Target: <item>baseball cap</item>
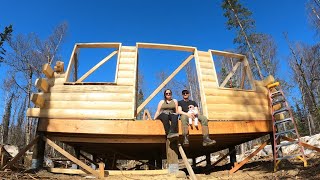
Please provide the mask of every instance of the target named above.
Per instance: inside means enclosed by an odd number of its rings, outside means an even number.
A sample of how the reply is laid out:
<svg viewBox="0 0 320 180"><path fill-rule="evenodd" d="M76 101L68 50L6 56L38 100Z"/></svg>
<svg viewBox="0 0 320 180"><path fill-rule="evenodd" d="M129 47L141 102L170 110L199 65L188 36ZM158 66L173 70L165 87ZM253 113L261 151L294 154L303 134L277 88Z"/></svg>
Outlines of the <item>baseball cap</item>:
<svg viewBox="0 0 320 180"><path fill-rule="evenodd" d="M184 89L183 91L182 89L182 94L184 93L188 93L190 92L186 89Z"/></svg>

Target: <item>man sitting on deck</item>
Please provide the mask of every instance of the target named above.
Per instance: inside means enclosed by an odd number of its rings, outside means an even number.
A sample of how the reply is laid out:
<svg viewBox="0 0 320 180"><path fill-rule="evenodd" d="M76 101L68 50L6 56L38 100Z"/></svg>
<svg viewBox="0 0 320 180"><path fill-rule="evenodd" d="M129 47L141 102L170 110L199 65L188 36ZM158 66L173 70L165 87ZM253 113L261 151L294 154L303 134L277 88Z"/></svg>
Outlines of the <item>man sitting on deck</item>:
<svg viewBox="0 0 320 180"><path fill-rule="evenodd" d="M188 138L189 132L188 128L189 122L188 123L189 118L195 119L195 115L190 113L187 113L189 109L188 108L189 105L193 105L197 112L199 112L197 103L195 101L189 100L189 91L185 89L185 90L182 91L183 100L180 100L178 103L178 108L179 114L181 114L180 118L182 123L182 131L184 138L183 146L189 146L189 142ZM199 121L200 121L202 126L203 142L203 146L210 146L215 144L216 142L215 140L211 140L209 137L209 135L208 122L207 117L204 116L199 114L198 117Z"/></svg>

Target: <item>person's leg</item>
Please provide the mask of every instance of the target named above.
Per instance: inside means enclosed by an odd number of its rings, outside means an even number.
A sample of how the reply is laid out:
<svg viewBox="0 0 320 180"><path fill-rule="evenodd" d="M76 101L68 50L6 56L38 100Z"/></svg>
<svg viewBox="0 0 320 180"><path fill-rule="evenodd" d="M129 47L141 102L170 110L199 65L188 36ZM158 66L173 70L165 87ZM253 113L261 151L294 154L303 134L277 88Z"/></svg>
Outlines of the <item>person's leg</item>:
<svg viewBox="0 0 320 180"><path fill-rule="evenodd" d="M167 114L163 113L162 113L156 118L159 119L160 119L163 124L165 131L166 135L170 134L169 133L170 128L169 117Z"/></svg>
<svg viewBox="0 0 320 180"><path fill-rule="evenodd" d="M203 141L203 146L210 146L215 144L216 142L215 140L211 140L209 137L209 133L208 122L207 117L202 115L198 115L198 118L201 123L202 127Z"/></svg>
<svg viewBox="0 0 320 180"><path fill-rule="evenodd" d="M188 119L189 119L187 115L183 115L183 113L180 117L181 122L182 126L182 133L184 138L183 145L184 146L189 146L189 142L188 138L189 134L188 127L189 129Z"/></svg>
<svg viewBox="0 0 320 180"><path fill-rule="evenodd" d="M171 141L178 140L179 136L178 131L177 127L178 129L178 115L172 114L169 115L169 119L171 122L170 128L169 130L169 134L167 135L167 139L169 139Z"/></svg>

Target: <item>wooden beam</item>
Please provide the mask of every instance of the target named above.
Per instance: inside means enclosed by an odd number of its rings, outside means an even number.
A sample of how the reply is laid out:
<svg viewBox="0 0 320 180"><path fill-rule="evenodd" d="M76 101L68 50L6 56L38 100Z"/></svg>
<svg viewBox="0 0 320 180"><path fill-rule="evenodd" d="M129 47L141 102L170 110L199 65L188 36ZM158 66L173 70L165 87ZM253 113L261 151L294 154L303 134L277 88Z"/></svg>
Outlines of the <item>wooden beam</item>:
<svg viewBox="0 0 320 180"><path fill-rule="evenodd" d="M72 70L73 65L75 60L76 54L78 51L77 43L74 47L72 52L71 55L67 69L65 75L65 82L68 82L69 80L70 75Z"/></svg>
<svg viewBox="0 0 320 180"><path fill-rule="evenodd" d="M85 109L47 109L33 108L29 108L27 111L27 116L30 117L54 118L61 119L102 119L122 119L133 120L133 116L132 118L133 113L130 109L124 110L119 110L113 109L115 110Z"/></svg>
<svg viewBox="0 0 320 180"><path fill-rule="evenodd" d="M21 150L19 152L14 158L9 161L6 165L1 168L1 170L3 170L7 168L11 168L9 167L11 166L19 160L19 157L20 159L23 154L24 156L24 153L28 150L39 140L39 136L37 135L28 145Z"/></svg>
<svg viewBox="0 0 320 180"><path fill-rule="evenodd" d="M169 44L165 44L149 43L142 43L138 42L137 45L138 48L142 48L157 49L170 50L185 51L190 52L194 52L196 48L195 47L187 46L173 45Z"/></svg>
<svg viewBox="0 0 320 180"><path fill-rule="evenodd" d="M300 141L300 144L306 148L312 150L316 150L314 151L320 152L320 148L319 148L315 146L313 146L311 145ZM286 140L291 142L296 140L293 139L288 137L282 136L282 138Z"/></svg>
<svg viewBox="0 0 320 180"><path fill-rule="evenodd" d="M225 87L225 86L229 80L234 74L239 66L240 66L241 62L240 61L236 63L236 64L232 69L223 82L220 86L221 87Z"/></svg>
<svg viewBox="0 0 320 180"><path fill-rule="evenodd" d="M105 176L105 173L104 168L105 164L101 162L99 164L98 162L99 172L99 176L102 180Z"/></svg>
<svg viewBox="0 0 320 180"><path fill-rule="evenodd" d="M165 169L161 170L123 170L125 171L119 170L106 170L104 171L105 175L126 175L163 175L168 174L167 170ZM82 170L78 169L72 169L54 168L48 168L48 171L52 173L56 173L71 174L88 174ZM96 170L97 172L99 171L97 170Z"/></svg>
<svg viewBox="0 0 320 180"><path fill-rule="evenodd" d="M218 160L212 164L212 168L213 167L223 160L224 159L234 152L235 152L236 149L233 149L230 151Z"/></svg>
<svg viewBox="0 0 320 180"><path fill-rule="evenodd" d="M256 150L242 161L239 163L235 163L235 166L228 172L231 174L235 172L245 164L260 151L265 147L270 140L270 139L265 142Z"/></svg>
<svg viewBox="0 0 320 180"><path fill-rule="evenodd" d="M242 76L240 85L240 89L243 89L244 88L245 78L247 73L246 72L246 68L247 67L243 66Z"/></svg>
<svg viewBox="0 0 320 180"><path fill-rule="evenodd" d="M59 73L63 73L64 71L64 62L60 61L57 61L55 66L54 67L54 71Z"/></svg>
<svg viewBox="0 0 320 180"><path fill-rule="evenodd" d="M256 88L254 82L254 80L252 72L249 65L248 61L246 57L245 56L243 61L244 63L244 67L246 67L246 71L248 79L252 89L255 90Z"/></svg>
<svg viewBox="0 0 320 180"><path fill-rule="evenodd" d="M38 89L44 92L48 92L49 90L49 85L46 79L42 78L38 78L37 80L36 78L35 85L37 88Z"/></svg>
<svg viewBox="0 0 320 180"><path fill-rule="evenodd" d="M191 180L197 180L197 179L193 170L191 166L188 161L188 159L180 143L179 142L178 147L179 151L185 165L190 176Z"/></svg>
<svg viewBox="0 0 320 180"><path fill-rule="evenodd" d="M181 65L165 80L164 80L162 84L160 84L156 90L154 90L152 94L137 108L137 114L145 107L158 92L173 78L181 69L193 59L194 55L190 55L187 59L185 59Z"/></svg>
<svg viewBox="0 0 320 180"><path fill-rule="evenodd" d="M75 82L81 82L85 79L97 69L102 65L108 61L110 59L116 54L118 53L117 49L116 51L114 51L106 57L103 59L97 64L93 67L80 78Z"/></svg>
<svg viewBox="0 0 320 180"><path fill-rule="evenodd" d="M59 152L61 154L84 169L88 172L92 174L97 177L100 177L100 174L96 171L92 169L92 168L88 166L84 163L73 156L64 150L52 141L49 139L45 137L43 137L43 140L49 145Z"/></svg>
<svg viewBox="0 0 320 180"><path fill-rule="evenodd" d="M118 47L122 44L121 43L113 42L107 43L103 43L99 42L97 43L78 43L76 44L78 48L120 48Z"/></svg>
<svg viewBox="0 0 320 180"><path fill-rule="evenodd" d="M52 78L54 74L54 72L50 65L47 63L45 64L44 64L42 68L42 72L44 73L47 78Z"/></svg>
<svg viewBox="0 0 320 180"><path fill-rule="evenodd" d="M214 50L210 50L208 51L215 55L222 56L230 58L237 58L241 60L245 57L244 55L240 54L234 53L223 51Z"/></svg>
<svg viewBox="0 0 320 180"><path fill-rule="evenodd" d="M99 166L98 163L95 162L91 159L86 156L80 152L79 155L80 153L80 157L81 156L91 163L98 167ZM63 141L62 140L62 142L63 142Z"/></svg>
<svg viewBox="0 0 320 180"><path fill-rule="evenodd" d="M50 119L42 118L39 120L38 131L51 132L63 133L92 134L92 132L100 136L105 135L118 135L129 136L134 139L140 137L131 137L134 136L151 136L151 138L159 137L163 141L160 143L163 143L165 133L164 130L163 125L160 120L140 120L136 121L128 120L108 120L94 119L90 120L68 119ZM213 121L209 120L208 125L210 134L218 135L219 134L229 134L252 133L272 132L272 120L254 120L240 121L242 120L234 121ZM202 135L201 130L201 123L199 126L199 131L195 128L189 130L190 135ZM181 126L181 121L179 121L179 127ZM181 129L179 128L179 132L181 135ZM107 138L105 142L109 142Z"/></svg>
<svg viewBox="0 0 320 180"><path fill-rule="evenodd" d="M152 120L150 113L146 108L143 113L143 117L142 120Z"/></svg>
<svg viewBox="0 0 320 180"><path fill-rule="evenodd" d="M37 106L41 108L45 107L44 106L44 101L45 101L42 95L43 94L37 94L39 93L34 94L34 92L31 96L31 101Z"/></svg>

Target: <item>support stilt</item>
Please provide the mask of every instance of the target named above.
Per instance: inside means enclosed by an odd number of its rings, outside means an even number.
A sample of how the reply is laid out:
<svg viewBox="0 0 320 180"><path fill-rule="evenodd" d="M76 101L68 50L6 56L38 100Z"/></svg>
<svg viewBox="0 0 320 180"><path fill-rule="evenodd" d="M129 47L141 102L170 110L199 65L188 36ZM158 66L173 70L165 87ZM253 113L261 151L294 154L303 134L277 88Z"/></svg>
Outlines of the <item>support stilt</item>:
<svg viewBox="0 0 320 180"><path fill-rule="evenodd" d="M170 142L168 139L166 142L167 157L168 169L169 173L174 173L178 172L179 168L178 163L178 141L176 141Z"/></svg>
<svg viewBox="0 0 320 180"><path fill-rule="evenodd" d="M234 167L237 162L236 157L236 150L234 146L228 148L230 153L230 165L229 163L230 169Z"/></svg>

